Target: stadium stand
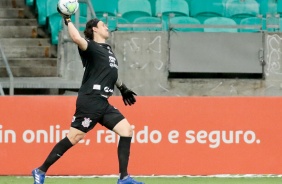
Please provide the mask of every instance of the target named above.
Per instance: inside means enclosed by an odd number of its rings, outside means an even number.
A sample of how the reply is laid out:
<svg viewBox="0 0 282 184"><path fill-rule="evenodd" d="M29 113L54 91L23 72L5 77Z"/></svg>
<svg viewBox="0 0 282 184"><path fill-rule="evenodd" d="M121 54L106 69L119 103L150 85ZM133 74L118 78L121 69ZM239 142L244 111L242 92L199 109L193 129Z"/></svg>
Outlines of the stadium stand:
<svg viewBox="0 0 282 184"><path fill-rule="evenodd" d="M145 17L152 16L152 12L150 2L147 0L119 0L118 3L118 13L119 13L121 17L126 19L131 23L133 23L135 19L141 17Z"/></svg>
<svg viewBox="0 0 282 184"><path fill-rule="evenodd" d="M259 15L259 5L257 1L253 0L243 0L245 1L239 0L229 0L227 1L226 2L226 17L232 18L232 19L236 21L237 24L240 24L241 20L245 18L251 17L255 17Z"/></svg>
<svg viewBox="0 0 282 184"><path fill-rule="evenodd" d="M169 26L172 31L179 32L203 32L204 30L205 29L198 27L200 28L194 27L189 27L189 25L201 25L200 21L198 19L190 17L174 17L170 19Z"/></svg>
<svg viewBox="0 0 282 184"><path fill-rule="evenodd" d="M216 17L223 17L224 15L224 1L220 0L209 0L201 1L197 0L193 0L191 1L190 14L191 16L197 18L202 24L207 18Z"/></svg>
<svg viewBox="0 0 282 184"><path fill-rule="evenodd" d="M213 17L205 20L203 24L206 25L213 25L213 27L209 28L210 27L204 28L204 32L238 32L238 29L236 28L228 28L227 26L236 26L237 24L233 19L225 17ZM225 29L224 26L226 26L227 27ZM215 26L218 25L219 27Z"/></svg>
<svg viewBox="0 0 282 184"><path fill-rule="evenodd" d="M192 23L199 23L194 19L197 19L202 25L206 19L214 17L220 17L231 18L239 25L241 24L241 20L244 25L249 23L252 25L258 21L257 16L261 14L266 17L270 14L282 13L282 6L281 4L282 0L207 0L203 1L195 0L112 0L108 1L100 0L90 0L96 16L106 22L110 31L120 31L145 30L149 31L156 30L169 30L169 19L175 17L183 17L181 18L176 18L171 22L178 21L177 25L182 24L182 26L170 30L179 31L183 31L187 32L192 31L197 31L202 32L203 28L187 28ZM50 13L50 8L46 7L46 3L51 4L56 2L52 0L47 1L43 0L26 0L26 4L31 4L31 1L34 1L36 11L38 14L38 24L47 27L52 37L52 44L57 44L58 40L58 33L62 28L61 24L57 24L62 20L54 9ZM141 24L151 24L158 21L158 17L163 18L163 27L161 28L158 26L154 28L152 26L140 28L128 25L131 24L135 24L135 18L144 23ZM80 19L82 22L86 22L87 16L88 8L86 3L80 3ZM264 22L271 22L271 24L279 24L268 17ZM274 32L278 29L271 28L267 28L268 31ZM248 30L243 31L241 28L239 32L248 32ZM252 17L254 19L245 19ZM52 19L51 23L48 19ZM266 29L265 25L262 29ZM250 29L251 32L256 31ZM185 29L185 24L188 24Z"/></svg>

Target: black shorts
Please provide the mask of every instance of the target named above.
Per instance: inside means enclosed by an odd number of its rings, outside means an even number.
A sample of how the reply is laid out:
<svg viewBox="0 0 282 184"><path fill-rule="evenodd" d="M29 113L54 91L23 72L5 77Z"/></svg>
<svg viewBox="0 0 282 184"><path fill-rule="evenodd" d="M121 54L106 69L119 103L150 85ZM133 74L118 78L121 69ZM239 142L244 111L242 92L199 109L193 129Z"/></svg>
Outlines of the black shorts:
<svg viewBox="0 0 282 184"><path fill-rule="evenodd" d="M109 104L108 99L99 95L80 95L82 96L78 96L76 103L76 111L73 117L72 124L71 122L71 127L78 129L86 133L87 132L94 128L97 123L99 123L109 129L112 130L124 117L120 112L120 111L111 105Z"/></svg>

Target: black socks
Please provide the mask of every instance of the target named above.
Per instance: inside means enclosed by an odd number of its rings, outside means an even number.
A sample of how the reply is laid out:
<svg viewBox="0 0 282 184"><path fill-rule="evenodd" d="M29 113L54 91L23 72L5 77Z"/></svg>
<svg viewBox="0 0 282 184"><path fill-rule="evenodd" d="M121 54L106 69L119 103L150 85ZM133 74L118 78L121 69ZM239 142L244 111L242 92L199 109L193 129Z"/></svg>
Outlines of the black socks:
<svg viewBox="0 0 282 184"><path fill-rule="evenodd" d="M44 172L48 172L47 171L51 165L57 161L67 150L73 146L73 145L66 136L64 139L63 139L55 145L53 149L50 153L45 161L42 166L41 165L38 169Z"/></svg>
<svg viewBox="0 0 282 184"><path fill-rule="evenodd" d="M119 167L120 179L122 179L128 175L127 169L128 165L129 158L130 154L130 149L131 141L132 137L120 137L120 138L118 146L118 155ZM38 168L40 170L44 172L48 172L47 171L51 165L55 163L65 152L73 146L72 144L67 137L66 137L56 144L52 150L43 164L43 165Z"/></svg>
<svg viewBox="0 0 282 184"><path fill-rule="evenodd" d="M128 165L129 158L130 154L130 149L131 141L132 137L120 137L119 143L118 146L118 155L119 165L120 179L122 179L126 176L128 175L127 169Z"/></svg>

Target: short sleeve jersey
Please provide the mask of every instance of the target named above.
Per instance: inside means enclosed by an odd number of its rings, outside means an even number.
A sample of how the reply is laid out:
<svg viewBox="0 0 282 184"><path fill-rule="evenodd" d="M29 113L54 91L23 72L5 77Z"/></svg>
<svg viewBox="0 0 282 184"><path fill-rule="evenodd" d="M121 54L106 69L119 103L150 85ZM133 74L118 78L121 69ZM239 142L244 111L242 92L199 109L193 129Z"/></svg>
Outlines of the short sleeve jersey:
<svg viewBox="0 0 282 184"><path fill-rule="evenodd" d="M85 69L83 77L81 86L78 93L81 94L97 94L111 96L113 92L115 84L117 80L118 76L118 62L111 48L108 44L104 43L98 43L91 40L86 40L88 43L88 48L84 51L78 48L84 69Z"/></svg>

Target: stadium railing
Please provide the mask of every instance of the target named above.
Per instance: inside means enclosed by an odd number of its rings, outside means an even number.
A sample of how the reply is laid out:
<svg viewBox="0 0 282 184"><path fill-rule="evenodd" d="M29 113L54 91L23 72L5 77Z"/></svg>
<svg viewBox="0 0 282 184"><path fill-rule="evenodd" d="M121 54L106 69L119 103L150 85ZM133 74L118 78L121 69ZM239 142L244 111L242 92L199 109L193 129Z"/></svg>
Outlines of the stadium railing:
<svg viewBox="0 0 282 184"><path fill-rule="evenodd" d="M0 50L1 56L3 60L6 70L8 74L10 83L9 92L10 95L14 95L14 77L10 68L10 66L8 62L5 54L2 48L1 43L0 44ZM2 87L1 88L3 91Z"/></svg>

